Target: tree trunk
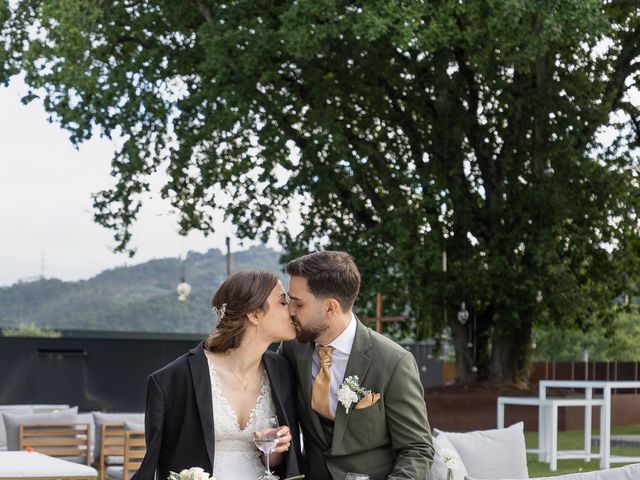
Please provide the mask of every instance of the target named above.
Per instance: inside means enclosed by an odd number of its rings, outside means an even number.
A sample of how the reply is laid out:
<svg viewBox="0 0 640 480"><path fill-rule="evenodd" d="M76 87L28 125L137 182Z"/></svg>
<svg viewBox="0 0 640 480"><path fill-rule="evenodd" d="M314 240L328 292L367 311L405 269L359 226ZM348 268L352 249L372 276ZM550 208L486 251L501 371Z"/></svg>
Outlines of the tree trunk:
<svg viewBox="0 0 640 480"><path fill-rule="evenodd" d="M525 384L528 380L529 374L529 358L531 353L532 321L525 321L518 326L501 333L496 332L493 336L491 355L490 359L488 380L494 383Z"/></svg>
<svg viewBox="0 0 640 480"><path fill-rule="evenodd" d="M454 316L449 322L452 330L453 337L452 339L455 351L455 355L456 375L455 382L459 384L475 383L478 379L478 373L474 369L475 363L474 361L473 348L469 348L469 345L472 341L469 328L465 325L461 325Z"/></svg>

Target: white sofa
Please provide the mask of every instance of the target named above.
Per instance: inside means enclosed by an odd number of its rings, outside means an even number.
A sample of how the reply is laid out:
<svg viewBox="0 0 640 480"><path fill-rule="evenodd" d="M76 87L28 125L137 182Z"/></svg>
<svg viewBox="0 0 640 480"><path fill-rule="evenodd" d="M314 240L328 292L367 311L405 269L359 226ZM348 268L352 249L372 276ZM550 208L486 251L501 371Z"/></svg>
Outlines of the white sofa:
<svg viewBox="0 0 640 480"><path fill-rule="evenodd" d="M144 413L110 413L96 412L78 413L77 407L70 408L66 405L0 405L0 451L14 451L18 449L18 424L26 424L56 422L70 422L87 423L90 427L89 433L90 437L89 447L90 451L90 456L97 464L100 450L100 424L107 422L118 423L133 422L140 425L143 430ZM122 457L108 457L107 464L122 464Z"/></svg>
<svg viewBox="0 0 640 480"><path fill-rule="evenodd" d="M454 457L452 472L452 480L520 480L529 479L523 424L519 422L507 428L464 433L444 432L434 429L434 445L436 453L433 465L427 480L446 480L449 469L445 463L445 457ZM549 477L537 477L538 480L640 480L640 463L623 467L591 472L575 473Z"/></svg>

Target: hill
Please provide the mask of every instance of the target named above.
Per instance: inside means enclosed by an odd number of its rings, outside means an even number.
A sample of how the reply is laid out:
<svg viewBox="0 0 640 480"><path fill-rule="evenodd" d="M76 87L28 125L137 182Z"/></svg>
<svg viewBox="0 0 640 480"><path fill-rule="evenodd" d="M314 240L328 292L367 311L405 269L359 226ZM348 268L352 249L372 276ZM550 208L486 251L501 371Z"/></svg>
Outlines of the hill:
<svg viewBox="0 0 640 480"><path fill-rule="evenodd" d="M0 288L0 328L29 324L61 330L79 330L204 333L211 331L213 324L210 301L215 290L226 277L226 257L220 250L212 249L205 253L189 252L184 262L185 279L193 288L187 304L180 304L177 300L176 286L180 281L182 269L181 260L176 258L155 259L138 265L120 267L105 271L88 280L67 282L56 279L43 279ZM278 272L283 280L282 267L279 263L280 253L262 246L256 246L244 251L233 253L231 262L233 271L251 268L258 268Z"/></svg>

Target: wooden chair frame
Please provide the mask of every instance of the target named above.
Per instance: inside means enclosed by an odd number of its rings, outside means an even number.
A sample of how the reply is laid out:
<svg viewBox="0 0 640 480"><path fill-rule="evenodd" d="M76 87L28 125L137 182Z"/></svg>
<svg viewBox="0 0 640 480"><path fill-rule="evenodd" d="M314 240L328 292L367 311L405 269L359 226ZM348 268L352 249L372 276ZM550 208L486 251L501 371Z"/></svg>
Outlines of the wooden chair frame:
<svg viewBox="0 0 640 480"><path fill-rule="evenodd" d="M100 448L98 464L100 479L105 479L106 471L106 458L110 456L124 456L125 448L124 449L125 433L124 423L102 423L100 427Z"/></svg>
<svg viewBox="0 0 640 480"><path fill-rule="evenodd" d="M86 423L66 422L52 422L54 423L31 424L27 425L23 424L19 425L19 450L31 449L37 452L54 457L84 457L84 463L89 466L91 462L90 455L90 424Z"/></svg>
<svg viewBox="0 0 640 480"><path fill-rule="evenodd" d="M146 452L146 448L145 435L144 431L126 431L125 436L124 449L123 480L128 480L131 474L138 470Z"/></svg>

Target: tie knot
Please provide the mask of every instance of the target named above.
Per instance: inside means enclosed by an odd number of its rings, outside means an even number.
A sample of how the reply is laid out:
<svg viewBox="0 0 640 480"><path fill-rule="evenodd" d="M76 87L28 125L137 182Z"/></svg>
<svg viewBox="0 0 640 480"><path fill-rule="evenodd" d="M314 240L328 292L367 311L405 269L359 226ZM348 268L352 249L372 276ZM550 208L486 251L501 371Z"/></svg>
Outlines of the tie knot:
<svg viewBox="0 0 640 480"><path fill-rule="evenodd" d="M326 368L330 367L331 363L332 354L335 348L331 346L325 346L318 344L318 349L320 364L322 368Z"/></svg>

